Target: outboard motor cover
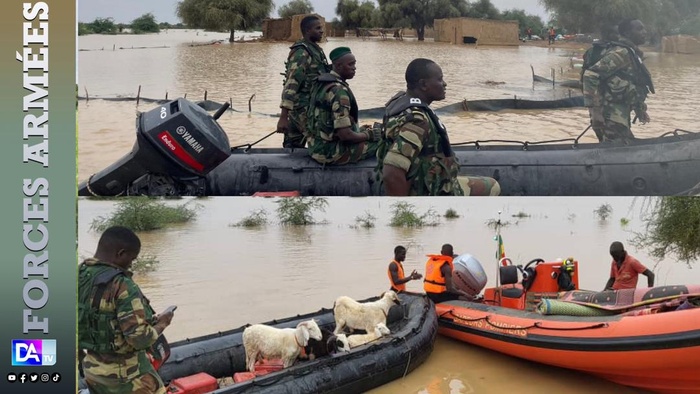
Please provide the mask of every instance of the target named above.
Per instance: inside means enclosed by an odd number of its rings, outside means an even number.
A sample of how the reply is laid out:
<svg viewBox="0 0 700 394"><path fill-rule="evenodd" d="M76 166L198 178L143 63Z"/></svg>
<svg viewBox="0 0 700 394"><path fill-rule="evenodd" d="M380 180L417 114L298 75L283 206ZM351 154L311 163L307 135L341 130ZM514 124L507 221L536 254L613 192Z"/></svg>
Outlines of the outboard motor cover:
<svg viewBox="0 0 700 394"><path fill-rule="evenodd" d="M179 180L190 180L203 177L229 157L231 149L227 135L216 121L220 113L212 116L199 106L183 98L179 98L138 115L136 121L136 141L132 151L105 169L93 175L79 186L78 195L83 196L113 196L124 192L130 184L145 174L160 174Z"/></svg>
<svg viewBox="0 0 700 394"><path fill-rule="evenodd" d="M166 173L171 176L179 177L204 176L230 156L230 145L227 135L215 120L203 109L197 105L182 98L166 103L150 111L141 114L136 120L137 138L147 140L165 158L170 160L152 164L162 164L162 171L149 168L152 172Z"/></svg>
<svg viewBox="0 0 700 394"><path fill-rule="evenodd" d="M457 288L466 292L475 298L484 288L487 282L487 276L481 264L476 258L469 254L463 254L453 259L453 282Z"/></svg>

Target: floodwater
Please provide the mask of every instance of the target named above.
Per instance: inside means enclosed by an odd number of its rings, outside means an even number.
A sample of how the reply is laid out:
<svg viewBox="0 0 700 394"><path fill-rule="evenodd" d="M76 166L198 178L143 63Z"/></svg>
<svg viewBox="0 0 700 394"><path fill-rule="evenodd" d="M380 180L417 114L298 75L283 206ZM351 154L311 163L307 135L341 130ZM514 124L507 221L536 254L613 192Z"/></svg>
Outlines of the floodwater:
<svg viewBox="0 0 700 394"><path fill-rule="evenodd" d="M657 261L630 243L635 234L643 230L642 209L652 200L628 198L492 198L458 199L330 198L324 212L314 212L314 218L326 224L303 227L280 226L276 212L276 199L223 197L173 200L167 204L200 204L199 214L193 222L139 235L142 240L142 254L156 256L160 263L156 271L134 276L158 312L171 304L179 305L175 318L166 333L171 341L197 336L329 307L338 296L345 295L358 299L378 295L388 288L387 266L393 257L393 248L400 244L407 247L406 271L417 270L424 273L425 254L438 253L443 243L453 243L456 253L471 253L481 262L489 277L489 286L494 284L496 271L494 231L486 223L499 217L508 224L502 229L506 255L519 265L539 257L551 262L558 258L573 257L579 261L579 282L582 289L601 290L609 276L610 258L607 252L611 241L622 241L630 253L655 272L657 285L700 283L699 261L694 266L671 260ZM633 393L637 391L582 374L519 360L448 339L439 337L434 351L426 363L404 378L376 389L376 393L485 393L500 392ZM398 201L409 201L420 215L431 209L441 215L452 207L461 216L458 220L442 220L439 226L414 229L389 228L392 205ZM92 255L99 237L89 226L96 217L111 215L115 208L115 202L79 199L79 252L81 259ZM270 224L262 228L250 229L230 226L258 209L265 209ZM374 229L352 228L356 217L368 213L376 217ZM602 221L593 211L607 202L612 209L609 219ZM408 290L422 291L421 282L408 282ZM644 287L646 278L642 276L639 284Z"/></svg>
<svg viewBox="0 0 700 394"><path fill-rule="evenodd" d="M260 114L278 114L284 69L289 43L243 43L197 46L190 44L228 38L228 34L194 31L170 30L152 35L91 35L78 37L79 56L78 63L79 95L91 98L79 102L79 151L78 178L82 180L107 166L131 150L135 139L135 117L138 111L147 111L157 107L153 103L129 101L104 101L100 97L136 97L140 90L140 97L160 99L186 96L193 100L208 99L220 102L231 101L234 108L243 112L228 112L219 119L233 146L256 141L275 129L277 118ZM350 82L361 109L380 107L397 91L405 88L404 73L407 65L413 58L424 57L433 59L442 67L448 88L446 101L433 103L434 108L469 100L521 97L543 100L565 97L579 92L546 84L533 86L530 65L540 76L549 77L551 68L556 70L558 81L577 74L570 71L573 50L527 46L515 47L470 47L430 42L345 38L332 38L322 45L327 55L334 47L349 45L358 59L357 74ZM450 131L452 143L489 139L540 141L576 137L588 126L588 114L584 108L555 110L482 112L462 112L441 116ZM678 128L695 131L698 96L696 86L700 85L700 56L647 53L647 63L655 81L657 93L647 100L652 123L633 128L639 137L652 137ZM260 143L260 147L281 147L282 135L275 135ZM594 135L588 132L582 142L596 142ZM252 110L259 113L248 113L248 103L252 96Z"/></svg>

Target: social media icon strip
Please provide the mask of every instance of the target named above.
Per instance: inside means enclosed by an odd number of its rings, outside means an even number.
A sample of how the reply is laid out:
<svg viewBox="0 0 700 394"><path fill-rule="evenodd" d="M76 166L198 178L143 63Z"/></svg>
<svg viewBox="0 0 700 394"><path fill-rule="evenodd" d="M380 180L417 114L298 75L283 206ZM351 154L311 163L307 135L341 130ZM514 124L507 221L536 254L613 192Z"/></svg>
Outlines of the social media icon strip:
<svg viewBox="0 0 700 394"><path fill-rule="evenodd" d="M37 373L30 373L29 376L29 381L33 383L38 381L39 377L39 374Z"/></svg>
<svg viewBox="0 0 700 394"><path fill-rule="evenodd" d="M46 383L50 381L50 375L47 373L42 373L40 377L41 382Z"/></svg>
<svg viewBox="0 0 700 394"><path fill-rule="evenodd" d="M16 340L12 340L12 366L52 366L56 364L56 340Z"/></svg>
<svg viewBox="0 0 700 394"><path fill-rule="evenodd" d="M8 373L7 377L7 381L11 383L17 381L17 375L14 373Z"/></svg>
<svg viewBox="0 0 700 394"><path fill-rule="evenodd" d="M52 382L59 383L61 379L61 375L58 373L53 373L51 377Z"/></svg>
<svg viewBox="0 0 700 394"><path fill-rule="evenodd" d="M19 379L20 383L25 383L27 379L27 374L25 373L20 373L19 375Z"/></svg>

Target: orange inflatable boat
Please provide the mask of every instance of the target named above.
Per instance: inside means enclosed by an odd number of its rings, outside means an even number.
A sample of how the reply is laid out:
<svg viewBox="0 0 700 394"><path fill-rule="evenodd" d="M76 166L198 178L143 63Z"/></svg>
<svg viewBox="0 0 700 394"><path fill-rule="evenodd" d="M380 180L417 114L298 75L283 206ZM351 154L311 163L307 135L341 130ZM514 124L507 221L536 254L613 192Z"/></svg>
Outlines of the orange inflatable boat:
<svg viewBox="0 0 700 394"><path fill-rule="evenodd" d="M474 302L454 301L436 304L440 334L513 356L541 363L590 373L620 384L663 393L700 393L700 295L700 286L672 286L614 291L594 292L578 290L578 263L574 261L554 262L534 260L524 267L515 266L507 259L503 259L499 268L499 285L485 289L483 299ZM455 279L458 284L485 275L455 264Z"/></svg>

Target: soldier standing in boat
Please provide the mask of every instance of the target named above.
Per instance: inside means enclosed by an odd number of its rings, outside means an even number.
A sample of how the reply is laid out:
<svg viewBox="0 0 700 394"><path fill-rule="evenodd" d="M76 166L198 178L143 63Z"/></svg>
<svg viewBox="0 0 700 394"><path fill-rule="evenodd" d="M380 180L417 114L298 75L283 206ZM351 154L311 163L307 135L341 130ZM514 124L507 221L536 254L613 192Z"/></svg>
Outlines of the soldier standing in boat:
<svg viewBox="0 0 700 394"><path fill-rule="evenodd" d="M305 134L308 143L309 153L314 160L322 164L332 164L339 165L353 163L375 155L378 147L378 142L381 138L381 127L358 126L358 104L347 82L355 76L356 66L356 59L349 47L339 47L330 52L333 70L329 73L323 73L317 79L312 88L309 108L307 114L307 125Z"/></svg>
<svg viewBox="0 0 700 394"><path fill-rule="evenodd" d="M84 261L79 267L78 304L78 344L80 363L91 394L125 394L130 393L153 394L166 394L166 388L151 362L147 352L158 340L165 328L170 325L173 315L172 310L156 316L148 301L143 295L137 284L131 278L132 274L129 270L140 251L140 239L130 230L123 227L112 227L105 230L100 239L94 257Z"/></svg>
<svg viewBox="0 0 700 394"><path fill-rule="evenodd" d="M300 26L303 38L290 47L290 51L286 65L286 74L280 107L281 113L277 126L277 132L284 133L283 148L302 148L306 145L304 135L306 123L306 110L309 104L311 84L317 76L330 70L324 51L318 44L322 39L324 31L322 22L318 16L311 15L302 19Z"/></svg>
<svg viewBox="0 0 700 394"><path fill-rule="evenodd" d="M601 142L627 142L635 138L631 130L631 112L634 111L637 119L643 124L650 121L645 101L649 93L655 93L650 73L642 61L643 55L638 46L646 42L646 29L640 20L625 20L618 25L619 41L612 42L600 55L600 59L588 67L585 63L582 73L584 105L589 108L592 127Z"/></svg>

